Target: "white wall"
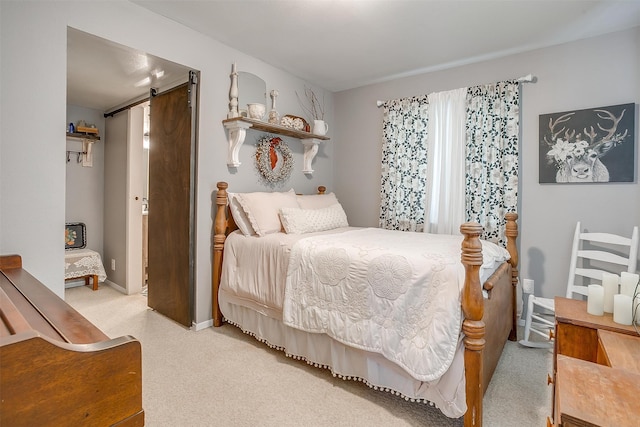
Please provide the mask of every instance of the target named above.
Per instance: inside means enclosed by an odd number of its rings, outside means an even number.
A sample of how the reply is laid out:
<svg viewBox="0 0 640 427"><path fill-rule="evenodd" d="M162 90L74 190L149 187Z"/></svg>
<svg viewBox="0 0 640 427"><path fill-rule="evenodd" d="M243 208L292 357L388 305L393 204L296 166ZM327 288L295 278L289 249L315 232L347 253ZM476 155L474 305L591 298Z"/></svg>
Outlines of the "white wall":
<svg viewBox="0 0 640 427"><path fill-rule="evenodd" d="M581 220L587 229L630 234L633 225L640 225L640 186L637 179L638 146L636 142L636 180L632 183L564 185L538 183L538 119L540 114L628 103L640 101L640 27L631 30L462 67L400 79L334 94L335 114L339 119L334 127L336 139L343 142L336 145L334 171L338 197L345 206L350 222L356 225L378 226L382 111L376 108L376 101L424 94L519 77L531 73L537 77L537 83L523 85L521 100L520 220L520 277L534 279L537 294L549 296L565 294L571 240L576 221ZM638 137L638 120L636 116L636 141Z"/></svg>
<svg viewBox="0 0 640 427"><path fill-rule="evenodd" d="M82 222L86 224L87 236L87 247L103 255L103 228L104 184L104 159L105 137L104 119L102 111L71 105L67 105L66 123L75 123L79 120L85 120L86 123L95 124L99 131L100 140L93 143L92 151L93 167L83 167L81 163L77 163L77 157L74 153L70 157L70 161L66 163L65 208L65 222ZM66 139L66 150L82 151L82 140L76 139Z"/></svg>
<svg viewBox="0 0 640 427"><path fill-rule="evenodd" d="M62 297L64 286L63 276L64 248L61 243L65 217L65 162L61 160L65 153L66 99L66 33L69 26L201 71L200 104L196 207L196 257L195 322L202 323L211 318L211 237L216 181L228 181L233 191L265 190L252 165L257 134L251 130L240 152L241 167L231 170L226 165L226 134L221 123L227 113L231 63L237 62L238 70L252 72L266 80L268 90L279 90L278 109L281 114L303 115L294 92L302 93L305 82L299 79L129 2L78 2L56 1L4 2L0 4L1 73L0 78L1 151L0 166L0 253L18 253L22 255L25 268ZM302 174L302 145L295 139L285 138L294 153L295 169L291 179L283 188L293 187L298 192L313 191L320 184L333 190L333 147L335 140L322 145L313 165L315 172L311 178ZM327 122L333 126L332 96L326 95ZM334 136L331 128L328 137Z"/></svg>
<svg viewBox="0 0 640 427"><path fill-rule="evenodd" d="M256 133L250 131L240 154L242 165L237 170L226 167L226 136L221 121L227 116L230 64L236 60L239 70L253 72L267 81L267 90L279 89L278 108L281 114L303 115L294 91L302 92L305 82L129 2L0 1L0 118L0 254L21 253L25 268L62 297L64 288L62 232L65 220L65 162L61 160L65 153L66 99L66 39L67 25L201 71L198 161L195 320L202 323L211 317L211 229L217 180L229 181L231 190L246 191L265 189L252 166ZM579 218L587 228L627 233L632 225L640 223L640 187L637 182L630 184L572 185L538 185L538 115L547 113L633 102L640 100L640 30L636 29L440 72L435 72L334 94L326 94L330 142L322 145L313 166L316 171L311 179L302 174L302 146L294 139L286 139L295 154L295 172L284 188L293 187L300 192L308 192L323 184L337 193L353 225L377 225L379 205L381 113L374 101L421 94L518 77L533 72L539 82L523 86L522 98L521 221L521 277L535 279L537 292L547 296L564 293L571 231Z"/></svg>
<svg viewBox="0 0 640 427"><path fill-rule="evenodd" d="M130 109L118 114L106 120L105 132L104 203L104 219L103 228L105 233L103 261L110 283L123 289L127 288L126 273L128 263L127 250L127 184L128 141ZM116 270L111 269L111 259L115 262Z"/></svg>

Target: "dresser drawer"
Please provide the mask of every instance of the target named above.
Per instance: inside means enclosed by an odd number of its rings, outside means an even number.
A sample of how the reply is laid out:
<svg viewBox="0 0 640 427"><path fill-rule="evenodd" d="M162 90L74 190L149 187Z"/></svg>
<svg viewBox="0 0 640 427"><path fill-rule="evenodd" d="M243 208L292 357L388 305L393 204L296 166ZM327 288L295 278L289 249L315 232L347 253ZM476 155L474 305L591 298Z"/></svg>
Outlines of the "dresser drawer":
<svg viewBox="0 0 640 427"><path fill-rule="evenodd" d="M596 426L637 427L640 419L640 407L637 403L640 392L640 375L621 369L612 368L581 360L564 356L558 355L555 387L556 401L556 419L562 427L589 427Z"/></svg>

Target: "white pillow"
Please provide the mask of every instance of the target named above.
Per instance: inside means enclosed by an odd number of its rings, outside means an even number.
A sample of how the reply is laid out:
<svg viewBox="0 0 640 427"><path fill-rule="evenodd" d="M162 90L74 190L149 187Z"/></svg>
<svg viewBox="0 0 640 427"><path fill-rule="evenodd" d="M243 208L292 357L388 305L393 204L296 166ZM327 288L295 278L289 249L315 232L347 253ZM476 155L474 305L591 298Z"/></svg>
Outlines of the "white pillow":
<svg viewBox="0 0 640 427"><path fill-rule="evenodd" d="M280 209L280 217L286 233L291 234L301 234L334 229L348 226L347 217L341 205L337 203L329 207L317 209L283 208Z"/></svg>
<svg viewBox="0 0 640 427"><path fill-rule="evenodd" d="M334 193L333 192L325 194L305 195L297 195L298 205L303 209L315 209L326 208L338 203L339 203Z"/></svg>
<svg viewBox="0 0 640 427"><path fill-rule="evenodd" d="M242 233L247 236L256 234L245 212L236 196L238 194L227 192L230 211L233 217L234 221Z"/></svg>
<svg viewBox="0 0 640 427"><path fill-rule="evenodd" d="M281 208L299 208L295 193L293 189L287 192L265 192L243 193L237 193L236 197L244 211L253 229L257 235L262 236L271 233L279 232L283 229L280 221L279 212Z"/></svg>

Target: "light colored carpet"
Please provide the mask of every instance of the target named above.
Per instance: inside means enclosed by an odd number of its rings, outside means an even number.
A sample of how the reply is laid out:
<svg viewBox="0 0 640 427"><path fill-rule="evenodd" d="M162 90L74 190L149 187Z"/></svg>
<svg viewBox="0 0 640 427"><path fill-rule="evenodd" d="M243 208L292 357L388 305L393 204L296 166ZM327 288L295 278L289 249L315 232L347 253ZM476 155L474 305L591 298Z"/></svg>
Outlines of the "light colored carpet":
<svg viewBox="0 0 640 427"><path fill-rule="evenodd" d="M149 309L143 295L126 296L102 283L97 291L84 287L66 289L65 300L112 338L130 334L141 341L143 360L143 406L146 417L146 426L226 426L233 427L254 426L462 426L462 419L448 419L436 409L425 404L411 403L386 393L373 390L361 383L334 378L330 372L287 357L282 352L271 349L230 325L193 332ZM551 389L546 384L547 373L551 372L552 356L550 350L524 348L514 342L508 342L484 400L484 426L542 426L551 411Z"/></svg>

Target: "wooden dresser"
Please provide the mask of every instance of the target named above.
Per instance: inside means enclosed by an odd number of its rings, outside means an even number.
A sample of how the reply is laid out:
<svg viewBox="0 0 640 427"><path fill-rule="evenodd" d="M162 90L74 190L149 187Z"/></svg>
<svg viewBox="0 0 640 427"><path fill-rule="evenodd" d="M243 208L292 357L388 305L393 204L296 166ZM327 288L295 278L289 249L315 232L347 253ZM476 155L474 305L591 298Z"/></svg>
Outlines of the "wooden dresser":
<svg viewBox="0 0 640 427"><path fill-rule="evenodd" d="M555 297L556 337L554 351L554 366L553 379L549 380L554 383L553 418L556 426L568 427L579 426L604 426L628 427L640 425L640 339L633 326L625 326L613 322L612 315L594 316L587 313L585 301ZM552 425L550 418L547 425Z"/></svg>
<svg viewBox="0 0 640 427"><path fill-rule="evenodd" d="M0 426L101 426L138 427L144 425L144 412L142 408L142 395L141 346L139 341L129 336L111 339L40 282L23 269L20 255L0 256Z"/></svg>

